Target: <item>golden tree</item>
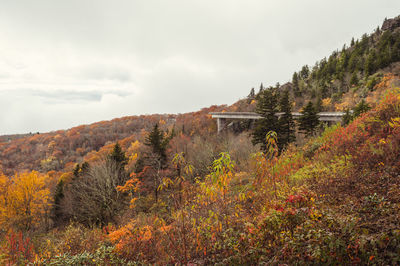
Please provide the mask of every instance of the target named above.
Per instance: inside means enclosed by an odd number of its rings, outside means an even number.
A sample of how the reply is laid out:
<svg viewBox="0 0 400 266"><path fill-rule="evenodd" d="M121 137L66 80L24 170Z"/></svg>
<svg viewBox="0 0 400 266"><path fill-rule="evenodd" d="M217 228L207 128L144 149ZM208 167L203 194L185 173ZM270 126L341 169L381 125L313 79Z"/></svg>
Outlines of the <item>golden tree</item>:
<svg viewBox="0 0 400 266"><path fill-rule="evenodd" d="M12 226L27 230L40 223L49 209L49 189L45 186L46 175L43 175L35 171L16 174L12 180L12 181L3 175L0 175L0 222L2 226Z"/></svg>

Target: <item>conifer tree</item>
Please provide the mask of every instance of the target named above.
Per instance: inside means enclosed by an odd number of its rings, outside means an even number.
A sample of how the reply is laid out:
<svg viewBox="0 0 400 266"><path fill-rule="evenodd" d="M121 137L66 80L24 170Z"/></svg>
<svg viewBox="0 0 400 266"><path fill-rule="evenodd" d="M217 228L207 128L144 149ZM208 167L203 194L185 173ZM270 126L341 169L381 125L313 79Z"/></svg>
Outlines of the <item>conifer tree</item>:
<svg viewBox="0 0 400 266"><path fill-rule="evenodd" d="M294 86L298 86L298 76L297 72L294 72L292 78L292 82Z"/></svg>
<svg viewBox="0 0 400 266"><path fill-rule="evenodd" d="M248 96L248 98L254 99L255 95L255 91L254 88L252 88Z"/></svg>
<svg viewBox="0 0 400 266"><path fill-rule="evenodd" d="M60 180L57 184L55 189L54 196L53 215L53 219L55 223L59 223L61 220L63 213L61 206L62 201L64 197L64 182L61 178Z"/></svg>
<svg viewBox="0 0 400 266"><path fill-rule="evenodd" d="M319 125L319 121L317 113L314 106L311 101L310 101L302 111L301 110L302 115L299 119L299 131L303 133L307 136L312 136L314 133L317 126Z"/></svg>
<svg viewBox="0 0 400 266"><path fill-rule="evenodd" d="M166 136L163 131L159 129L159 127L158 123L156 123L153 129L146 138L145 143L145 145L151 147L152 151L157 158L160 162L161 166L163 169L167 161L167 157L166 150L168 145L170 141L173 136L173 134L171 134Z"/></svg>
<svg viewBox="0 0 400 266"><path fill-rule="evenodd" d="M156 123L153 129L146 138L145 145L149 146L152 152L148 154L147 158L149 160L147 165L152 167L155 173L153 176L154 189L155 201L158 202L158 187L161 181L161 177L160 175L161 171L167 167L167 156L166 152L168 145L170 141L174 135L174 130L169 135L162 130L159 129L158 123Z"/></svg>
<svg viewBox="0 0 400 266"><path fill-rule="evenodd" d="M263 90L258 96L258 101L256 107L256 112L263 118L256 120L254 129L252 133L252 140L253 144L261 144L261 149L265 151L266 147L266 134L270 131L278 131L278 117L276 116L278 104L278 96L276 90L272 88L268 88Z"/></svg>
<svg viewBox="0 0 400 266"><path fill-rule="evenodd" d="M354 72L351 77L350 81L350 85L357 85L359 81L358 78L357 74L358 73Z"/></svg>
<svg viewBox="0 0 400 266"><path fill-rule="evenodd" d="M265 89L263 85L263 83L261 83L260 88L258 94L258 95L262 93L261 92Z"/></svg>
<svg viewBox="0 0 400 266"><path fill-rule="evenodd" d="M315 105L315 111L318 113L323 111L322 99L318 94L317 99Z"/></svg>
<svg viewBox="0 0 400 266"><path fill-rule="evenodd" d="M119 183L123 183L127 179L128 175L127 171L125 169L126 164L127 166L128 160L128 159L122 149L118 142L114 145L113 151L108 155L108 159L110 162L109 166L115 164L118 170L119 170L116 174Z"/></svg>
<svg viewBox="0 0 400 266"><path fill-rule="evenodd" d="M300 73L301 78L304 80L308 78L309 74L309 69L308 65L304 65L301 70Z"/></svg>
<svg viewBox="0 0 400 266"><path fill-rule="evenodd" d="M342 119L344 125L347 125L352 121L353 117L352 112L351 114L350 109L347 108L345 111L344 115Z"/></svg>
<svg viewBox="0 0 400 266"><path fill-rule="evenodd" d="M295 124L293 119L292 112L291 104L289 98L289 92L285 91L282 95L280 99L280 111L283 112L283 113L279 120L279 129L278 142L278 146L280 150L288 144L295 141Z"/></svg>
<svg viewBox="0 0 400 266"><path fill-rule="evenodd" d="M295 72L292 79L293 84L294 88L293 86L294 95L295 97L299 97L302 96L302 90L300 88L299 75Z"/></svg>
<svg viewBox="0 0 400 266"><path fill-rule="evenodd" d="M376 59L376 54L375 50L372 50L369 54L365 62L364 71L366 76L368 76L374 72L375 72L375 68L377 57Z"/></svg>
<svg viewBox="0 0 400 266"><path fill-rule="evenodd" d="M353 115L354 118L359 116L363 113L369 111L371 107L366 103L364 99L363 99L355 106L354 110Z"/></svg>
<svg viewBox="0 0 400 266"><path fill-rule="evenodd" d="M255 91L253 87L250 91L250 92L247 98L247 102L249 103L253 100L255 99Z"/></svg>
<svg viewBox="0 0 400 266"><path fill-rule="evenodd" d="M123 152L121 147L118 142L117 142L114 147L113 150L109 156L109 159L113 161L118 165L123 168L127 163L128 161L127 157L126 157L124 152Z"/></svg>

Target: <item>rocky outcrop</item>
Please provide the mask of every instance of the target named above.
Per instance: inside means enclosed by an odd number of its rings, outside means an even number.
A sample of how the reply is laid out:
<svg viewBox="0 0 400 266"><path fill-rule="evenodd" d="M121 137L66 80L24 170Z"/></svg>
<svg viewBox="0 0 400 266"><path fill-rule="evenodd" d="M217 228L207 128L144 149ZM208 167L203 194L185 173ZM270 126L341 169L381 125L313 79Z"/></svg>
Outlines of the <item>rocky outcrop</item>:
<svg viewBox="0 0 400 266"><path fill-rule="evenodd" d="M385 31L388 30L393 30L400 27L400 16L397 17L392 19L385 19L385 20L381 28L381 30Z"/></svg>

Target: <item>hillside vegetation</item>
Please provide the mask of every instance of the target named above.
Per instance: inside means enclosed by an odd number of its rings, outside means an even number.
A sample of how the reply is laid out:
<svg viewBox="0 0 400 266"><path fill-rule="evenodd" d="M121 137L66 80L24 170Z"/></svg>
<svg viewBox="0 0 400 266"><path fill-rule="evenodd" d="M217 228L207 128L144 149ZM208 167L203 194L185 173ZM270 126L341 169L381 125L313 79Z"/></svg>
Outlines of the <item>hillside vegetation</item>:
<svg viewBox="0 0 400 266"><path fill-rule="evenodd" d="M72 128L68 130L63 130L47 133L36 133L20 138L14 138L10 137L0 143L0 166L3 171L8 174L12 174L16 171L31 170L35 170L43 172L47 172L52 170L57 171L65 169L70 170L77 163L81 163L89 153L98 151L108 144L120 141L125 144L130 145L130 141L133 139L142 141L151 128L156 123L160 123L164 129L172 130L173 127L187 135L191 136L195 133L205 135L216 130L214 123L207 113L222 110L223 106L213 106L197 112L177 115L152 115L132 116L120 118L109 121L104 121L88 125L83 125Z"/></svg>
<svg viewBox="0 0 400 266"><path fill-rule="evenodd" d="M400 265L400 81L397 68L400 18L385 21L383 27L319 63L311 71L305 67L297 74L297 82L265 88L230 106L215 106L193 113L178 115L158 115L121 118L54 132L6 138L0 145L0 265L140 265L157 264L282 265L350 265ZM290 114L291 106L332 110L354 108L355 112L342 124L315 127L315 131L291 132L293 121L278 119L272 114L280 108ZM208 113L215 111L239 111L254 110L275 122L278 129L285 122L290 130L283 145L283 131L269 131L260 121L253 130L253 138L262 129L260 141L253 146L249 124L244 121L233 127L235 133L227 132L217 135L215 123Z"/></svg>

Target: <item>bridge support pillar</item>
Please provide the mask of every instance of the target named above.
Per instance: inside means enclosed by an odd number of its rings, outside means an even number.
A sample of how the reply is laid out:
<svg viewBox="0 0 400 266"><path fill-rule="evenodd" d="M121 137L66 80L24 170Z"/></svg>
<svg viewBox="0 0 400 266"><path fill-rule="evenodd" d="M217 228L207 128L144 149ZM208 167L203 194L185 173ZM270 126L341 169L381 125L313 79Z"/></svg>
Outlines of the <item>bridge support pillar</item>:
<svg viewBox="0 0 400 266"><path fill-rule="evenodd" d="M226 123L226 119L224 118L217 118L217 125L218 133L220 133L225 127Z"/></svg>

